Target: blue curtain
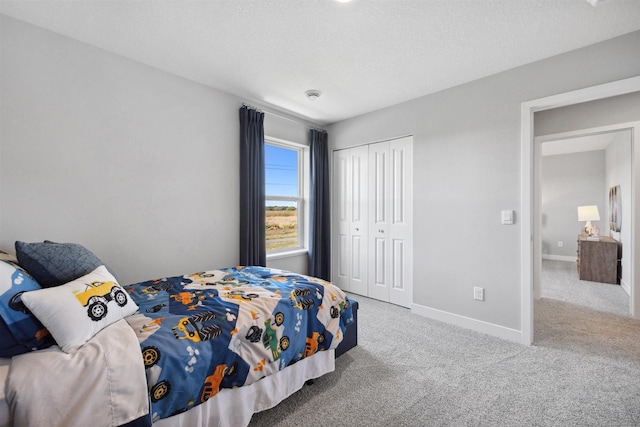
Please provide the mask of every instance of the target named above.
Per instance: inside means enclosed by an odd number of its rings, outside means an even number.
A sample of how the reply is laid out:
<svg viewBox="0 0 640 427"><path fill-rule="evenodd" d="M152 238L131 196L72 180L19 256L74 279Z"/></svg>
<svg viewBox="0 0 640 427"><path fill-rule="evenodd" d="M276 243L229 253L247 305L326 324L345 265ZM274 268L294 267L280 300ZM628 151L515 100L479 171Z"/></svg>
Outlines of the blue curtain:
<svg viewBox="0 0 640 427"><path fill-rule="evenodd" d="M240 123L240 264L266 266L265 229L265 175L264 130L263 126L264 118L264 113L243 106L239 111Z"/></svg>
<svg viewBox="0 0 640 427"><path fill-rule="evenodd" d="M326 132L310 129L310 181L311 185L310 196L310 218L309 261L308 271L310 275L326 280L330 280L330 194L329 181L328 136Z"/></svg>

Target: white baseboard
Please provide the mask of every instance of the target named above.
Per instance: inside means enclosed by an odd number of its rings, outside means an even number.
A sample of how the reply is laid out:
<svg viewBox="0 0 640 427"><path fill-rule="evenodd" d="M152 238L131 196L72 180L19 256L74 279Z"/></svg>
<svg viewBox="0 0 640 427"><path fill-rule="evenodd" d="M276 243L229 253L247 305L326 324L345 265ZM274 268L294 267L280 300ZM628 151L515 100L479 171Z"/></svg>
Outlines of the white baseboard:
<svg viewBox="0 0 640 427"><path fill-rule="evenodd" d="M576 262L577 258L574 256L553 255L549 254L542 254L542 259L549 260L563 261L572 262Z"/></svg>
<svg viewBox="0 0 640 427"><path fill-rule="evenodd" d="M412 304L411 308L411 312L422 316L478 332L483 333L518 343L522 343L522 335L521 331L463 316L424 306L416 304Z"/></svg>
<svg viewBox="0 0 640 427"><path fill-rule="evenodd" d="M620 284L622 288L626 293L629 297L631 292L630 286L628 283L621 279L620 282Z"/></svg>

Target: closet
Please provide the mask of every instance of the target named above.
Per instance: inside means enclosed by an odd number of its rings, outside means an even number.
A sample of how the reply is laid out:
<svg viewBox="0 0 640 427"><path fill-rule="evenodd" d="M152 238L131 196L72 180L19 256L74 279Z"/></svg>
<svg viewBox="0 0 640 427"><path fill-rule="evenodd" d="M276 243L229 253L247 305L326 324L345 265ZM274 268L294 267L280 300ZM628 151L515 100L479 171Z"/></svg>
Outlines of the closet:
<svg viewBox="0 0 640 427"><path fill-rule="evenodd" d="M413 245L413 136L401 138L335 151L333 155L333 257L332 262L333 282L344 290L410 308L412 301Z"/></svg>

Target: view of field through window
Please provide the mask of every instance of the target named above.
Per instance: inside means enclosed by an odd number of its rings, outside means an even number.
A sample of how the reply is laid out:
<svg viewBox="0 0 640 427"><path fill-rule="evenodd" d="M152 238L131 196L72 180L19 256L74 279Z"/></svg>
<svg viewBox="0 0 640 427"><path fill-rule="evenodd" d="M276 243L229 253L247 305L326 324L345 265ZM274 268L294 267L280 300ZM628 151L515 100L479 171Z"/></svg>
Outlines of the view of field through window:
<svg viewBox="0 0 640 427"><path fill-rule="evenodd" d="M271 250L289 248L298 246L298 230L297 217L298 215L296 207L288 206L266 206L266 247L267 251Z"/></svg>
<svg viewBox="0 0 640 427"><path fill-rule="evenodd" d="M265 148L266 216L266 247L267 251L291 248L300 246L298 231L298 200L299 195L298 180L298 151L274 145L266 144Z"/></svg>

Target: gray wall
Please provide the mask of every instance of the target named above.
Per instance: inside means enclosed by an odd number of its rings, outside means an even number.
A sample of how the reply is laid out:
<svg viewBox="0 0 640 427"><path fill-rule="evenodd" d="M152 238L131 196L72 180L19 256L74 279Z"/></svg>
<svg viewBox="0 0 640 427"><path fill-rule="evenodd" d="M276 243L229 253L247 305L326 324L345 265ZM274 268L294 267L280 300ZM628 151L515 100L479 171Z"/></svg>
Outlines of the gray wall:
<svg viewBox="0 0 640 427"><path fill-rule="evenodd" d="M416 185L414 197L414 257L414 302L420 306L520 331L521 307L521 248L520 233L521 173L520 108L522 102L582 88L640 75L640 31L554 57L332 125L329 130L333 150L409 134L414 136L414 178ZM501 209L516 209L516 224L511 226L500 225ZM472 299L474 286L485 286L485 302L480 302Z"/></svg>
<svg viewBox="0 0 640 427"><path fill-rule="evenodd" d="M49 240L82 243L113 268L124 283L238 264L239 206L238 195L239 187L238 110L242 100L230 95L158 70L5 16L0 15L1 34L0 89L2 99L0 111L0 249L13 251L14 240L34 241ZM265 134L283 139L307 138L307 126L268 114L265 118ZM306 261L303 257L294 267L306 269Z"/></svg>
<svg viewBox="0 0 640 427"><path fill-rule="evenodd" d="M601 220L591 222L600 227L602 235L608 235L607 218L607 196L605 150L587 152L548 156L542 157L541 174L541 201L542 223L541 231L542 245L542 254L576 258L577 242L577 236L584 227L584 222L577 222L577 207L587 205L597 205ZM565 244L562 249L556 245L560 240Z"/></svg>

